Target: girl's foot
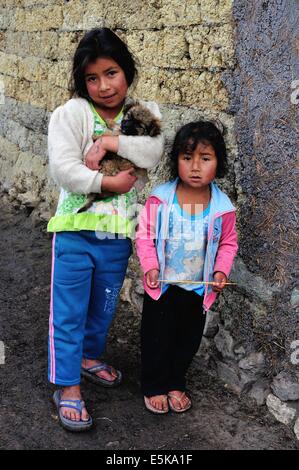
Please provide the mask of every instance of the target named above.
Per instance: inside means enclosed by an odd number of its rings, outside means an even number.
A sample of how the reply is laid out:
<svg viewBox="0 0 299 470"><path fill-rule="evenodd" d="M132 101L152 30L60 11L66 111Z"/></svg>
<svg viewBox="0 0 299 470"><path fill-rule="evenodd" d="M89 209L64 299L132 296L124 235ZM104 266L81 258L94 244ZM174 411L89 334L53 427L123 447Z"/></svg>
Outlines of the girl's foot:
<svg viewBox="0 0 299 470"><path fill-rule="evenodd" d="M80 412L72 408L65 407L61 407L61 411L63 416L68 419L74 421L88 421L89 419L89 415L85 407L82 410L82 412L80 416ZM80 385L76 386L64 387L63 391L61 395L61 400L82 400L81 392L80 389Z"/></svg>
<svg viewBox="0 0 299 470"><path fill-rule="evenodd" d="M101 378L110 382L114 382L115 380L118 376L117 372L113 367L109 368L111 370L102 370L95 373L95 375L96 375ZM83 357L82 364L82 368L87 369L88 369L94 366L101 365L101 361L96 360L84 359Z"/></svg>
<svg viewBox="0 0 299 470"><path fill-rule="evenodd" d="M158 414L167 413L169 410L168 404L167 397L166 395L155 395L157 396L148 397L144 397L144 399L145 405L148 410Z"/></svg>
<svg viewBox="0 0 299 470"><path fill-rule="evenodd" d="M185 394L187 393L180 391L176 390L168 393L168 402L170 407L172 411L180 413L180 412L184 412L191 408L192 404L191 399Z"/></svg>

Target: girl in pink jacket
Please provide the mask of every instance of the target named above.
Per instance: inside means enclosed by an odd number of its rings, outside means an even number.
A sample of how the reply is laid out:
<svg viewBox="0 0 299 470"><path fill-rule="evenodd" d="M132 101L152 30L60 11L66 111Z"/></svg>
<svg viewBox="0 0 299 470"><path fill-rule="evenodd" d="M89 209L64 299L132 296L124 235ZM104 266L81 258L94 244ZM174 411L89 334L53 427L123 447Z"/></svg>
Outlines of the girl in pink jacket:
<svg viewBox="0 0 299 470"><path fill-rule="evenodd" d="M183 413L191 407L191 399L186 393L186 372L199 347L205 324L205 312L211 307L217 295L225 286L238 248L237 242L235 209L228 197L218 187L213 181L224 176L226 171L226 148L222 134L212 122L200 121L186 124L177 133L170 156L177 178L155 188L145 205L140 217L136 238L137 253L144 273L144 284L145 292L141 328L141 360L142 364L141 385L146 408L155 413L166 413L170 410Z"/></svg>

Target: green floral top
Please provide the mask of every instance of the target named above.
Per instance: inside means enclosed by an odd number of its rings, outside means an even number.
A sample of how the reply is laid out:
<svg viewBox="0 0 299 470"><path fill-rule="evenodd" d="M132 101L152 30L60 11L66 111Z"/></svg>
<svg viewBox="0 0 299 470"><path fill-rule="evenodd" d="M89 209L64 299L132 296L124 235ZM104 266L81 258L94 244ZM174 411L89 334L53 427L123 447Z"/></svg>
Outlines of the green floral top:
<svg viewBox="0 0 299 470"><path fill-rule="evenodd" d="M50 232L90 230L94 231L116 233L121 234L132 238L134 233L136 221L137 197L136 189L134 187L127 193L95 201L90 208L81 213L77 213L87 200L87 195L83 194L72 193L62 188L60 194L57 208L55 216L50 219L47 229ZM105 122L97 112L92 104L90 103L91 108L94 115L94 134L101 135L107 130L107 126ZM119 124L123 116L122 110L115 119L115 122Z"/></svg>

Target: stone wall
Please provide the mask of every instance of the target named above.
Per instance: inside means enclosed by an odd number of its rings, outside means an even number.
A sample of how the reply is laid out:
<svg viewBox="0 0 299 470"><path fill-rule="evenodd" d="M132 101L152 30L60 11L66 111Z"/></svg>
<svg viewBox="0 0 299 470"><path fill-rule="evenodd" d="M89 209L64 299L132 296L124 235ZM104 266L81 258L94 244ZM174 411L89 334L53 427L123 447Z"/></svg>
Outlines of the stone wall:
<svg viewBox="0 0 299 470"><path fill-rule="evenodd" d="M290 100L292 80L296 79L294 40L296 19L295 0L288 2L280 0L249 2L226 0L115 0L108 1L8 0L0 2L0 182L6 199L16 206L25 205L34 221L47 220L54 209L58 191L47 176L47 154L46 145L47 125L50 113L69 98L67 89L72 55L84 31L96 26L110 26L127 42L140 64L140 77L132 95L159 102L162 111L166 138L166 152L161 164L151 172L151 187L169 176L167 156L175 130L183 124L200 117L220 119L226 128L225 137L228 145L230 172L222 186L231 196L238 208L240 250L232 277L238 284L235 289L227 289L211 312L198 360L221 378L226 386L239 394L246 393L261 406L267 400L269 408L279 418L286 407L289 418L282 418L290 424L296 419L299 396L297 384L299 379L298 366L291 361L295 340L299 339L298 318L298 291L294 286L296 240L295 169L295 115L297 108ZM133 304L137 312L141 309L143 288L136 275L139 263L132 257L121 300Z"/></svg>
<svg viewBox="0 0 299 470"><path fill-rule="evenodd" d="M298 39L296 35L299 13L298 2L278 0L251 2L234 0L233 15L235 22L235 46L236 66L232 73L227 72L222 76L229 95L229 110L235 117L235 134L238 145L238 157L235 166L235 184L238 197L240 245L239 255L232 275L238 283L238 288L227 295L220 314L222 324L215 340L216 348L222 355L220 361L216 359L219 374L231 383L238 393L247 392L259 404L266 400L269 409L279 421L293 426L297 418L294 430L298 438L299 380L299 335L298 268L298 208L298 152L296 128L296 119L298 115Z"/></svg>
<svg viewBox="0 0 299 470"><path fill-rule="evenodd" d="M228 105L228 94L221 80L221 72L234 66L233 36L231 21L231 0L187 1L158 0L152 1L126 1L116 0L108 3L103 1L29 1L8 0L1 2L0 43L0 81L4 87L5 101L1 108L1 150L0 177L2 186L8 190L10 200L17 205L21 203L34 210L32 217L46 219L50 216L49 207L54 211L56 192L47 176L46 136L49 113L69 98L67 89L72 55L85 30L98 26L108 26L114 29L128 44L140 63L140 79L133 92L135 96L158 101L162 106L167 135L171 138L175 127L190 119L189 107L193 107L192 116L221 116L231 134L233 120L226 112ZM164 175L162 165L153 182L160 180ZM233 148L233 138L230 134L230 144Z"/></svg>

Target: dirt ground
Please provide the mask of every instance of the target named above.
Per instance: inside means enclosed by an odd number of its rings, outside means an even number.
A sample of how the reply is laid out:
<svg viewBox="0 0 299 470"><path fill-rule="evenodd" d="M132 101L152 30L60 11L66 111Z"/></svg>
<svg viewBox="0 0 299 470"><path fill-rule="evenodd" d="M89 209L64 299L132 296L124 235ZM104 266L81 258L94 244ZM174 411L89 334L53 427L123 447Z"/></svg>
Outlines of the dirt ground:
<svg viewBox="0 0 299 470"><path fill-rule="evenodd" d="M56 412L50 399L54 388L47 383L47 335L50 291L51 239L46 233L44 224L32 228L32 222L26 211L16 211L2 203L0 213L0 242L1 246L0 295L1 304L0 339L5 345L6 360L4 365L0 365L0 449L95 449L116 450L149 449L153 450L236 449L299 449L299 444L291 430L276 422L265 408L257 408L248 402L233 395L205 371L195 364L191 367L188 385L193 398L194 406L187 414L178 415L154 416L144 409L138 381L139 369L138 334L139 318L126 306L118 311L110 336L106 358L123 371L124 381L119 388L111 390L100 388L88 383L83 384L84 397L96 424L95 428L90 433L74 435L65 431L59 426Z"/></svg>

